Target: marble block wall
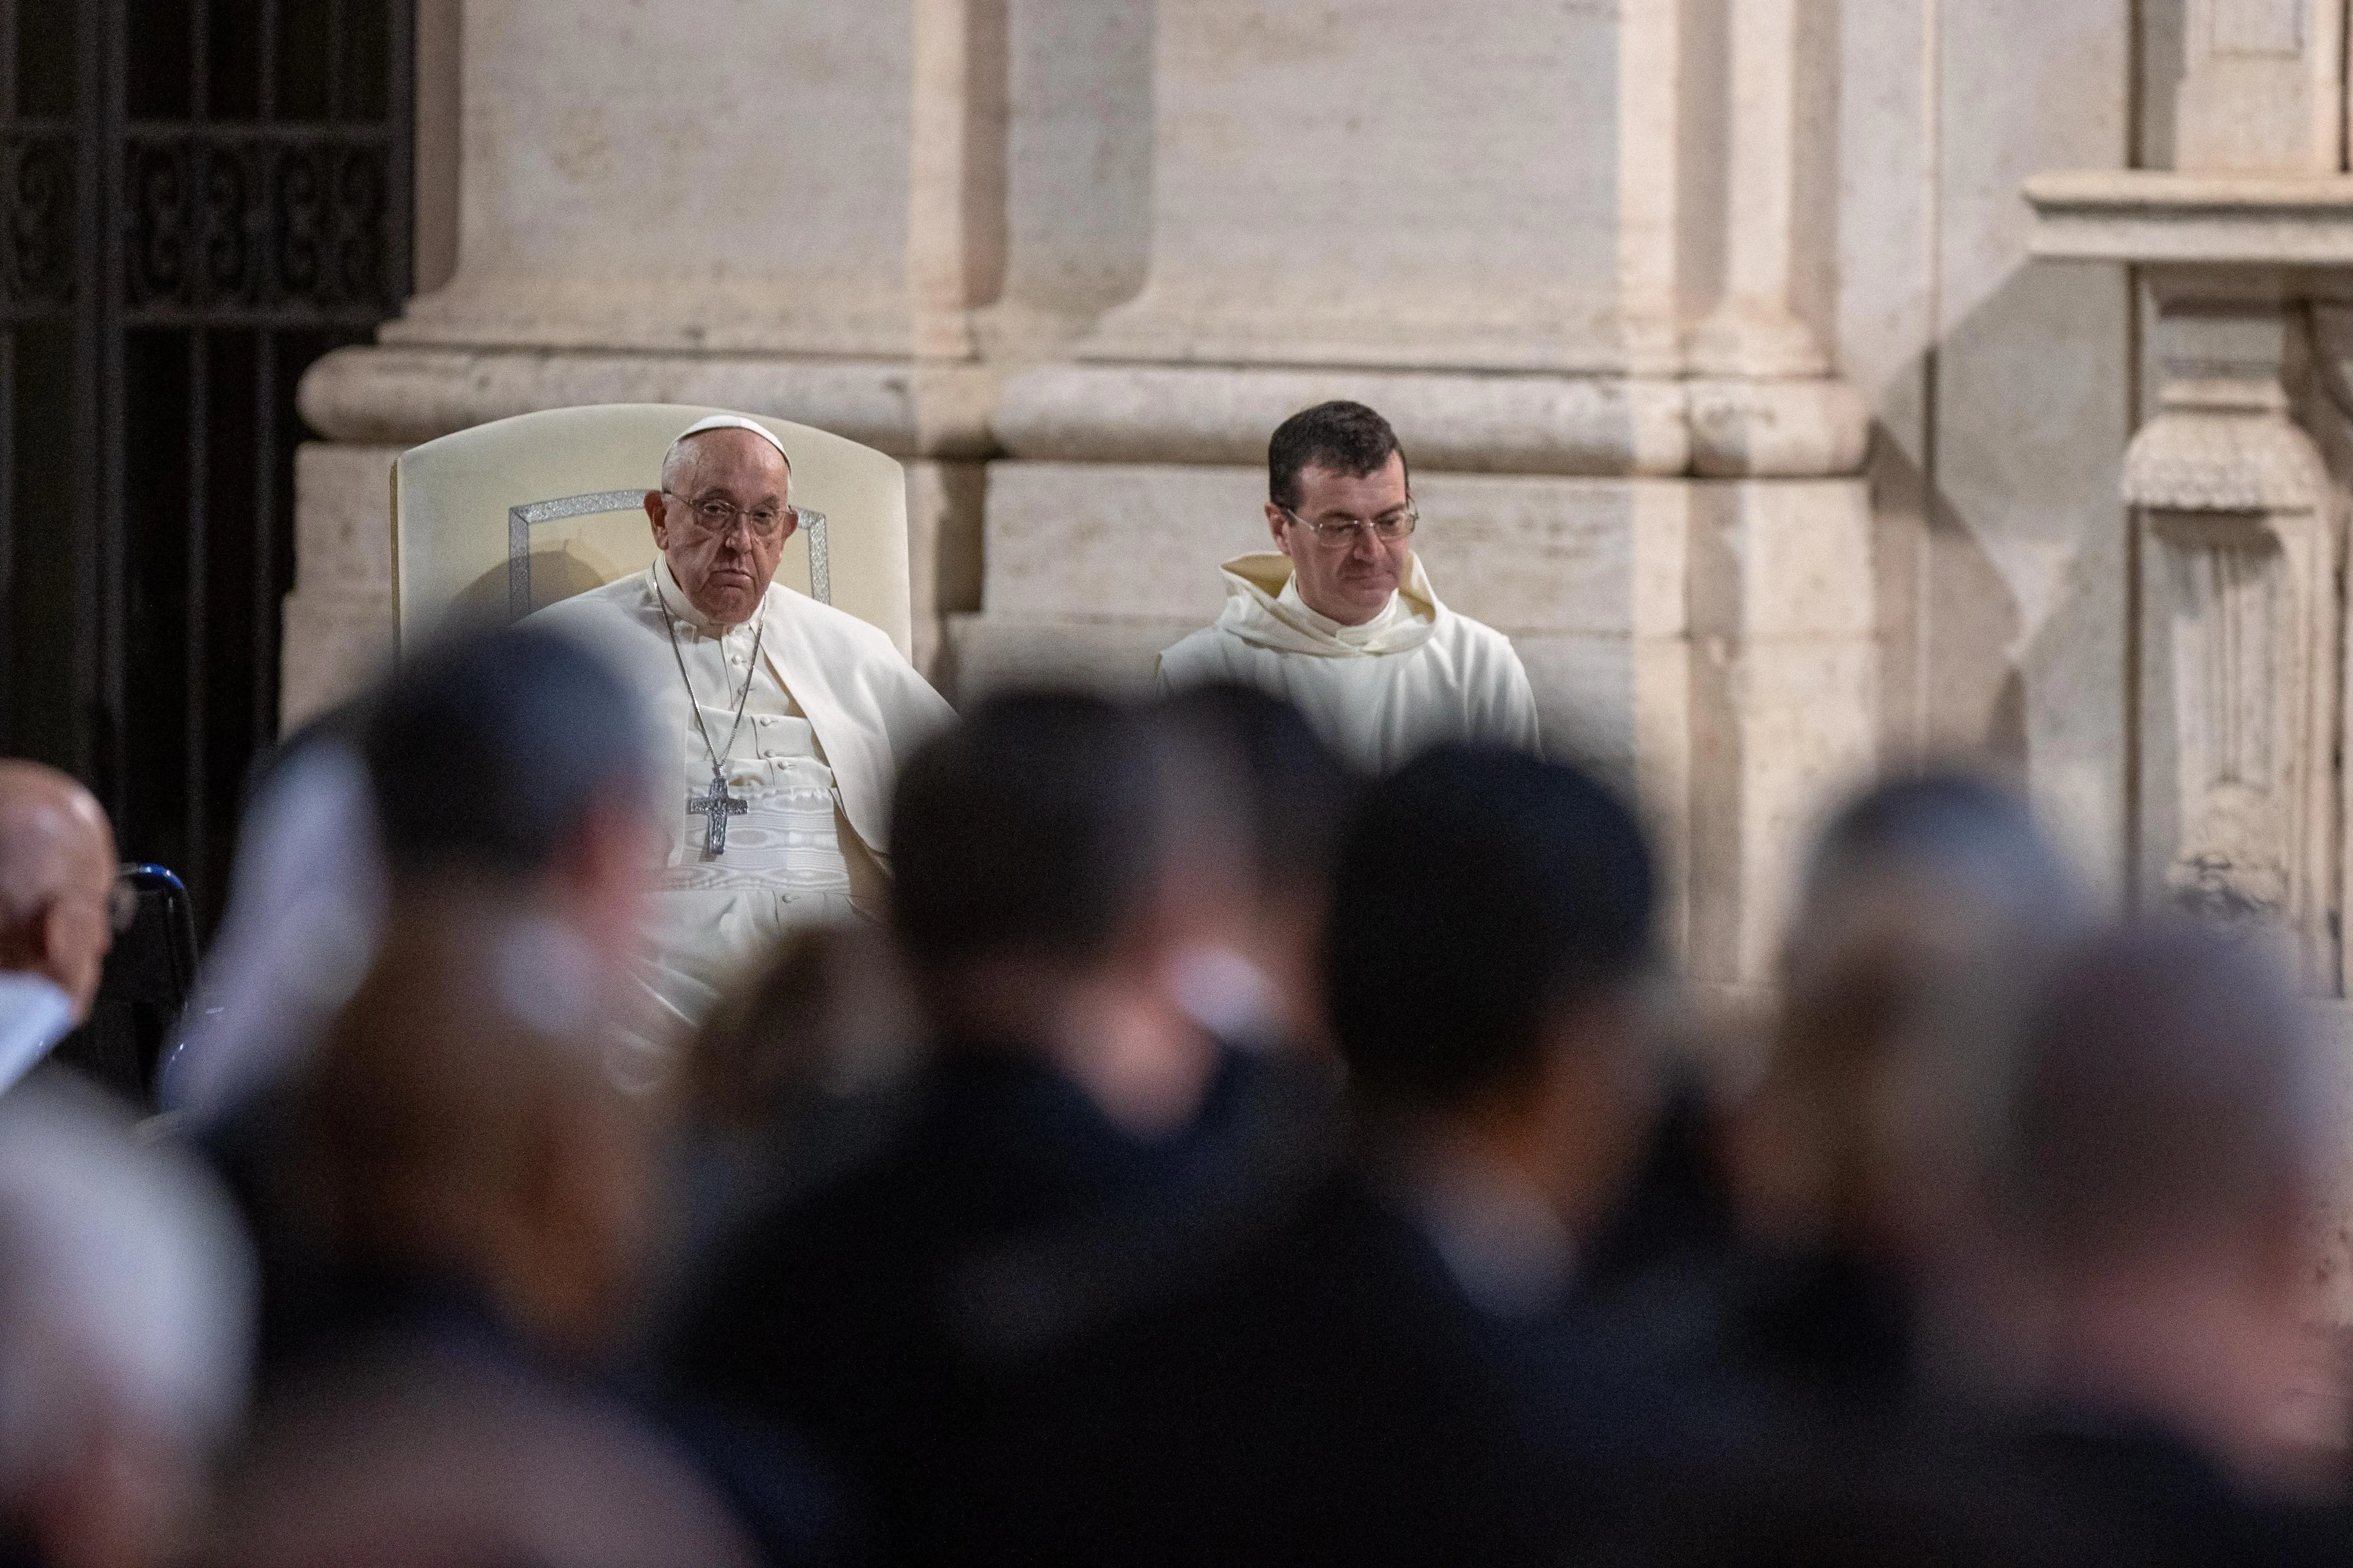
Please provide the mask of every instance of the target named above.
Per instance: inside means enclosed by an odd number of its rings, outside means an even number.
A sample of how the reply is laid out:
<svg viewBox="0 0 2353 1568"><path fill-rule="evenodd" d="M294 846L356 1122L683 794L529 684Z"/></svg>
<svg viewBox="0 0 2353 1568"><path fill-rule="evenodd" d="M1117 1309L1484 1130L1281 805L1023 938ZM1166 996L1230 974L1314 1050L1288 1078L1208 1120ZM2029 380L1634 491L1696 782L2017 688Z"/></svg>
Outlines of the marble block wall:
<svg viewBox="0 0 2353 1568"><path fill-rule="evenodd" d="M674 400L734 406L824 426L907 463L920 660L952 695L1040 676L1138 684L1158 648L1217 612L1219 560L1260 542L1264 438L1282 416L1326 395L1361 396L1393 417L1413 455L1428 563L1441 597L1511 632L1532 672L1548 735L1636 791L1673 864L1673 935L1693 974L1731 994L1768 984L1793 865L1828 800L1884 764L1947 747L1988 748L2034 786L2095 876L2126 880L2126 553L2116 468L2137 390L2131 294L2121 268L2062 274L2031 262L2018 181L2042 166L2125 163L2135 37L2126 1L1749 0L474 0L435 5L434 147L437 282L375 345L332 354L304 379L296 592L287 605L287 720L346 692L389 648L384 470L398 448L484 420L569 403Z"/></svg>

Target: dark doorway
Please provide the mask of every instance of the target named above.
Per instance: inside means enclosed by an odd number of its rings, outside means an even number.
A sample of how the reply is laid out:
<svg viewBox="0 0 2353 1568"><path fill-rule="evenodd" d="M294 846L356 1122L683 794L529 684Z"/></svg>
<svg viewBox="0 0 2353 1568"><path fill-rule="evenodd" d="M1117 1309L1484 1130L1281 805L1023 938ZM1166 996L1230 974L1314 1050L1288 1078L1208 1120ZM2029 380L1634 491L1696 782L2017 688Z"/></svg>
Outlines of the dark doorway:
<svg viewBox="0 0 2353 1568"><path fill-rule="evenodd" d="M304 367L328 349L364 340L408 298L410 277L414 0L0 0L0 752L60 765L89 782L114 816L125 858L160 862L182 873L206 930L219 915L245 771L277 734L281 602L292 584L294 390Z"/></svg>

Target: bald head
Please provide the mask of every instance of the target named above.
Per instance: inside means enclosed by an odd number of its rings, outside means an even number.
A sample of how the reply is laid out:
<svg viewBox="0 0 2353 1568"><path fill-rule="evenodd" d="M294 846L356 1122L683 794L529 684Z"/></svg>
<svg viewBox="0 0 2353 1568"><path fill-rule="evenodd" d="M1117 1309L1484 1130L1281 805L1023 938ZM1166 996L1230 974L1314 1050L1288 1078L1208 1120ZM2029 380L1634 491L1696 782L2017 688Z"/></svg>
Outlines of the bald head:
<svg viewBox="0 0 2353 1568"><path fill-rule="evenodd" d="M57 984L74 1000L77 1020L86 1016L111 938L107 905L115 873L115 843L105 813L87 790L69 775L38 763L0 759L0 969L36 973Z"/></svg>

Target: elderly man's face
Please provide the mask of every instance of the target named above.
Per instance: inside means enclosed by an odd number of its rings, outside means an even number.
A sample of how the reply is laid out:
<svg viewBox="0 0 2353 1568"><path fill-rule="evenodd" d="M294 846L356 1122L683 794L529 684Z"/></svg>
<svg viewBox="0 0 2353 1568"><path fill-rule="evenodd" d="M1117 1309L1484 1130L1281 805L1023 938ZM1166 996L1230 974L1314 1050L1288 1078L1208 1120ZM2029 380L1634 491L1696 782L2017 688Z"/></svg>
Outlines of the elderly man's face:
<svg viewBox="0 0 2353 1568"><path fill-rule="evenodd" d="M665 489L648 492L646 502L656 542L682 589L699 612L726 626L740 625L750 618L763 600L797 521L788 507L789 468L775 447L746 429L719 429L698 435L685 444L682 459L665 479Z"/></svg>
<svg viewBox="0 0 2353 1568"><path fill-rule="evenodd" d="M1265 510L1278 548L1292 560L1301 599L1313 610L1345 626L1364 625L1381 613L1401 583L1412 546L1409 533L1384 542L1366 526L1346 527L1394 515L1410 505L1403 457L1394 452L1384 467L1368 475L1350 476L1313 465L1301 471L1299 503L1288 512L1270 503Z"/></svg>

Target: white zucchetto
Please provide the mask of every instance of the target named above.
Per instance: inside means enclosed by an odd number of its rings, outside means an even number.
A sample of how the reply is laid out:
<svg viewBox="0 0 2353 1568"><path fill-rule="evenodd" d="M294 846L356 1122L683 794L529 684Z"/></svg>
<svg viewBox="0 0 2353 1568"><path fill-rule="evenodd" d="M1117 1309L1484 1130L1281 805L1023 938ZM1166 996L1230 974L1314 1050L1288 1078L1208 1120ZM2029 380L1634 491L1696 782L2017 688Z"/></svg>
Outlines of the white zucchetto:
<svg viewBox="0 0 2353 1568"><path fill-rule="evenodd" d="M790 464L790 458L779 437L765 426L751 418L743 416L722 414L706 417L691 426L677 437L678 442L703 433L722 429L744 429L752 432L769 444Z"/></svg>

